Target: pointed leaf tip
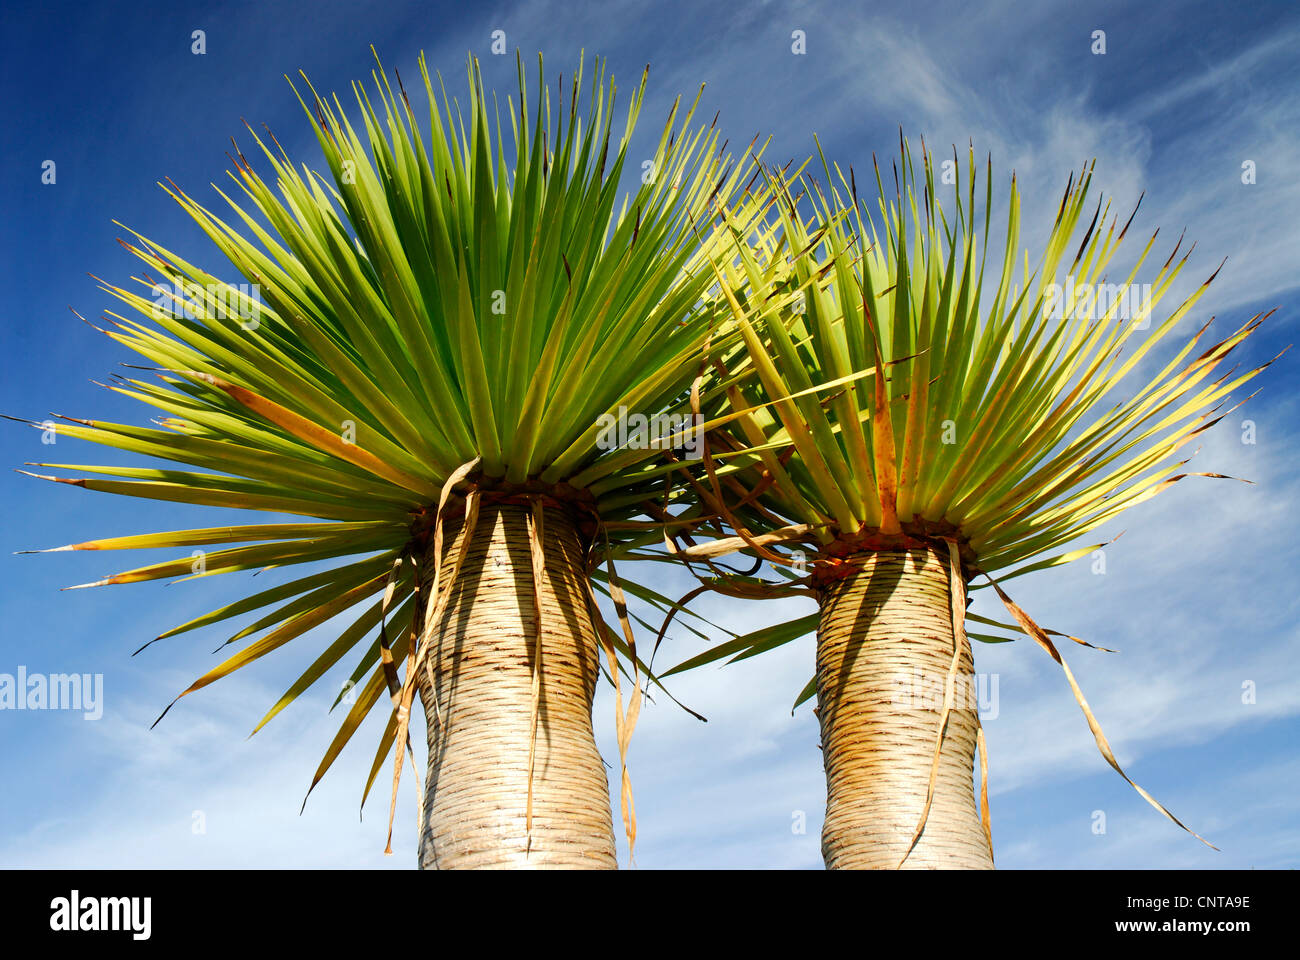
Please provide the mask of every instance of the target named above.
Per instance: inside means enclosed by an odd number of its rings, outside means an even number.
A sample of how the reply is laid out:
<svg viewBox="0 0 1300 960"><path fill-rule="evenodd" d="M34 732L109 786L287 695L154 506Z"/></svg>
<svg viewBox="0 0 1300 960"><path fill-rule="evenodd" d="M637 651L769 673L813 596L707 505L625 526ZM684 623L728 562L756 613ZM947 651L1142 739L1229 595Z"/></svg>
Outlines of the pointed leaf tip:
<svg viewBox="0 0 1300 960"><path fill-rule="evenodd" d="M166 707L155 721L151 724L150 729L154 729L158 724L167 714L174 705L178 702L181 697L179 695Z"/></svg>
<svg viewBox="0 0 1300 960"><path fill-rule="evenodd" d="M107 578L98 581L59 588L63 591L82 589L112 584L112 578Z"/></svg>

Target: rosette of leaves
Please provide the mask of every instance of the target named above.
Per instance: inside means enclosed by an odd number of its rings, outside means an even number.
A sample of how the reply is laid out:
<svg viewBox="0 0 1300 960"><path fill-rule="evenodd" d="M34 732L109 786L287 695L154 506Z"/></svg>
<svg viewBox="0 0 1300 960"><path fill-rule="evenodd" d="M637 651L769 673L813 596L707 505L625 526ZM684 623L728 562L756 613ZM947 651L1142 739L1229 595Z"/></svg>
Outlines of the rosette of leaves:
<svg viewBox="0 0 1300 960"><path fill-rule="evenodd" d="M295 88L325 158L324 175L294 164L273 136L253 134L264 173L238 150L220 211L205 207L174 185L166 188L229 262L217 268L194 264L138 233L126 246L146 267L138 288L104 285L127 309L107 314L106 334L144 357L156 375L117 380L110 388L162 411L154 427L65 418L59 433L170 464L119 466L41 463L49 479L104 493L291 516L276 522L111 537L70 545L61 550L183 549L186 556L132 569L86 587L317 563L315 572L257 592L166 632L164 638L256 613L230 640L241 647L180 694L192 693L307 634L320 654L256 725L258 730L346 658L355 664L342 722L313 779L314 787L372 709L389 715L364 792L392 755L394 806L415 694L425 714L429 752L421 795L421 865L428 867L501 866L614 867L616 863L606 776L592 733L591 702L601 670L618 686L621 670L634 680L627 708L616 698L624 819L631 841L635 830L624 754L641 703L640 670L613 556L646 538L648 502L661 509L673 456L658 443L609 444L611 417L684 411L710 351L736 343L736 324L712 297L714 247L731 244L718 212L745 223L763 204L746 190L757 163L731 164L714 125L702 126L679 100L643 158L629 153L645 90L643 75L619 121L605 64L547 90L539 57L535 92L519 64L517 99L488 100L477 61L469 61L467 104L439 95L422 56L419 65L427 104L413 105L402 83L376 71L372 91L355 84L357 127L338 101ZM612 596L621 624L611 629L598 609L592 585ZM335 637L312 630L337 618L347 626ZM629 589L654 603L658 594L635 582ZM204 550L202 570L194 574L192 548Z"/></svg>
<svg viewBox="0 0 1300 960"><path fill-rule="evenodd" d="M1027 634L1061 665L1106 761L1166 816L1173 816L1124 774L1055 643L1003 590L1006 580L1083 557L1105 544L1079 542L1102 524L1189 476L1227 478L1189 469L1185 447L1227 414L1229 398L1268 365L1243 370L1229 365L1230 355L1263 321L1256 315L1213 339L1206 321L1188 338L1179 332L1213 275L1170 311L1161 307L1191 252L1153 259L1154 233L1124 277L1107 274L1134 218L1121 225L1109 202L1089 204L1092 166L1070 179L1035 267L1020 249L1020 199L1013 176L1001 250L988 249L994 205L991 168L981 180L972 149L964 165L953 151L951 191L937 187L933 159L925 153L919 180L906 143L887 187L877 167L874 204L858 198L856 177L822 161L826 181L768 173L778 199L760 227L736 224L735 245L717 264L722 293L743 333L744 347L718 361L726 374L705 400L744 414L713 433L697 486L720 518L667 536L679 557L708 566L737 549L756 561L747 578L697 567L703 586L751 595L811 593L818 612L721 643L663 673L754 656L816 630L816 672L794 705L816 696L828 790L822 852L829 867L992 867L986 787L978 810L971 785L974 757L983 740L974 698L970 638L996 643ZM967 588L992 587L1012 615L1009 624L968 613ZM754 576L762 560L783 576L765 582ZM844 385L830 394L806 392L827 382Z"/></svg>

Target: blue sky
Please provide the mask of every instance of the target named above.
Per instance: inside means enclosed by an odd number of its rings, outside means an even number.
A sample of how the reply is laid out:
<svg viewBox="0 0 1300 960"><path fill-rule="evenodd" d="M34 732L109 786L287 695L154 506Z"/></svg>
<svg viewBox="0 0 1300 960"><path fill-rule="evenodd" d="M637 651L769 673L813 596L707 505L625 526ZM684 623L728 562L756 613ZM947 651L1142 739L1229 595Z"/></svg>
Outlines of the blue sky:
<svg viewBox="0 0 1300 960"><path fill-rule="evenodd" d="M673 98L707 83L700 112L719 121L734 147L770 134L769 160L806 157L816 132L829 156L860 167L895 150L900 123L913 140L992 151L998 198L1014 168L1023 191L1025 243L1043 236L1069 172L1096 156L1096 185L1126 211L1146 191L1134 229L1167 253L1181 230L1199 243L1185 276L1184 295L1228 256L1225 270L1185 323L1188 332L1215 314L1223 325L1278 307L1241 359L1259 363L1295 339L1300 275L1300 99L1297 82L1300 15L1288 4L906 4L893 11L831 3L482 3L469 12L427 3L149 3L100 9L87 4L6 5L1 33L5 146L0 162L5 257L0 258L0 413L41 420L53 412L140 424L148 410L92 385L134 357L71 316L69 304L92 319L111 304L86 274L123 282L134 269L113 219L208 265L216 255L155 182L169 176L198 197L225 179L229 141L248 121L269 124L291 155L317 163L309 129L282 75L304 69L319 90L341 90L370 72L372 42L390 67L412 72L419 50L460 90L466 51L482 56L488 85L509 90L514 59L490 56L491 31L568 76L580 50L608 57L625 90L652 65L640 140L648 139ZM1123 652L1064 651L1128 773L1223 851L1209 851L1159 816L1105 765L1058 669L1028 641L976 648L976 670L999 677L996 716L985 713L996 859L1000 867L1295 867L1300 865L1297 633L1297 377L1290 353L1262 377L1263 393L1208 434L1195 468L1251 478L1255 485L1191 478L1113 524L1104 576L1084 562L1017 580L1012 595L1043 623ZM144 641L249 589L244 574L181 585L147 584L63 593L57 589L131 566L134 555L12 556L13 551L124 533L209 525L213 511L118 499L3 472L0 671L103 673L105 714L0 711L0 866L414 866L414 797L406 780L392 858L383 857L385 797L373 798L362 821L356 807L377 730L364 730L298 815L307 782L338 721L326 715L336 676L249 740L246 733L322 643L322 631L183 702L150 732L160 708L208 666L225 633L187 634L129 656ZM757 659L683 677L673 692L711 720L705 725L662 702L646 710L631 748L642 867L816 867L824 787L813 714L788 708L812 669L811 637ZM0 426L0 461L106 462L111 453L61 438L56 455L26 426ZM712 599L701 610L739 630L803 608ZM615 758L610 697L602 691L594 713L604 756ZM193 55L191 32L205 30L207 53ZM1106 54L1091 53L1093 30L1106 31ZM806 32L807 54L790 52L794 30ZM56 183L40 182L44 161L55 161ZM1256 183L1241 183L1246 160L1255 162ZM696 651L683 637L668 656ZM1247 418L1258 442L1241 442ZM981 593L974 609L996 616Z"/></svg>

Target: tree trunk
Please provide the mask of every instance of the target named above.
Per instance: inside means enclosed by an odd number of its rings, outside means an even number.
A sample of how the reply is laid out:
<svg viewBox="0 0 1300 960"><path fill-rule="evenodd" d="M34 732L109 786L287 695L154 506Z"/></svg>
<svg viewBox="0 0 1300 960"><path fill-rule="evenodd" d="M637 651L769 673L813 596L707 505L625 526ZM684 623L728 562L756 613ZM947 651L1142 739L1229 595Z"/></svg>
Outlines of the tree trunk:
<svg viewBox="0 0 1300 960"><path fill-rule="evenodd" d="M531 832L527 829L531 703L536 626L532 564L527 522L529 507L511 504L482 504L465 563L450 588L445 582L465 535L463 526L447 529L441 590L452 590L438 623L427 625L433 683L422 670L419 687L428 730L428 761L420 851L421 868L617 868L606 772L593 735L591 708L599 671L597 643L590 610L582 540L571 518L561 509L547 506L544 521L545 576L542 588L542 642L540 701L535 743Z"/></svg>
<svg viewBox="0 0 1300 960"><path fill-rule="evenodd" d="M825 862L830 869L896 868L903 859L923 811L943 702L944 687L954 651L947 558L929 550L916 549L905 552L872 552L851 557L849 576L829 581L822 590L817 645L817 687L828 798L821 845ZM953 705L943 742L934 796L924 832L903 865L907 868L993 869L993 862L974 796L973 766L978 720L970 642L963 636Z"/></svg>

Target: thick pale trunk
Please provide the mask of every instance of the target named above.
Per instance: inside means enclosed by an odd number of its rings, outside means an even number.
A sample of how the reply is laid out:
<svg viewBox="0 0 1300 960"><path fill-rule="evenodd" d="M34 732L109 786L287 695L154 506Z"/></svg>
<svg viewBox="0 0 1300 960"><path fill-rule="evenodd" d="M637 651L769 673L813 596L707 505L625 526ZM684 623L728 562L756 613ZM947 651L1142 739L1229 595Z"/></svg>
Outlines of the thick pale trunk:
<svg viewBox="0 0 1300 960"><path fill-rule="evenodd" d="M832 869L896 868L903 859L923 811L943 701L943 692L954 649L946 556L922 549L905 552L877 552L853 557L850 576L826 582L822 592L817 647L817 683L822 745L827 781L827 803L822 843L825 864ZM945 732L934 797L924 832L904 863L905 868L991 869L993 865L973 790L973 760L978 729L970 644L963 635L954 706Z"/></svg>
<svg viewBox="0 0 1300 960"><path fill-rule="evenodd" d="M531 833L526 825L535 626L533 575L525 505L482 505L469 551L439 622L430 626L433 683L421 674L420 693L427 723L429 756L419 861L423 868L617 868L606 773L592 733L591 708L598 671L597 648L585 581L584 552L576 527L562 509L547 508L544 526L545 577L542 589L542 647L539 720L535 739ZM446 535L443 570L448 572L465 536L463 525Z"/></svg>

